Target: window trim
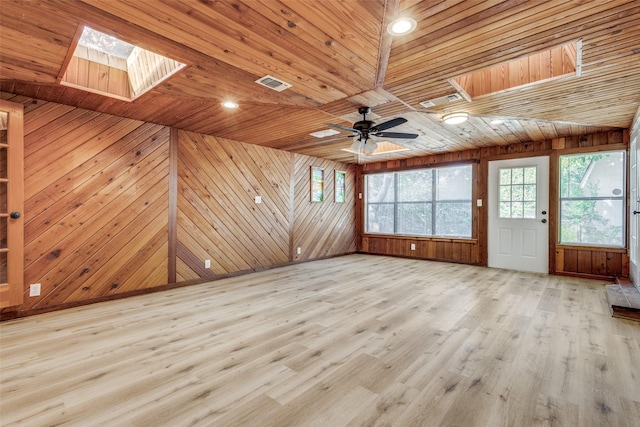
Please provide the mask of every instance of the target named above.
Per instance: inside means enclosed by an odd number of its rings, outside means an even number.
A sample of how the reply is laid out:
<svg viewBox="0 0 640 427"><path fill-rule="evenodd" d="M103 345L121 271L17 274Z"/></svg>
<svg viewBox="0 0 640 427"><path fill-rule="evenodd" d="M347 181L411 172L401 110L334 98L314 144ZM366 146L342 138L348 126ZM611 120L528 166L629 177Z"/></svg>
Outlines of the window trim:
<svg viewBox="0 0 640 427"><path fill-rule="evenodd" d="M592 248L599 250L606 249L610 249L613 251L626 251L628 238L628 214L627 210L628 196L627 192L628 168L628 148L612 144L604 149L586 151L583 149L569 149L560 151L557 156L557 192L556 205L557 213L556 240L555 244L556 248L565 248L578 250ZM580 201L582 200L592 200L596 201L617 200L621 200L623 205L622 210L622 245L617 245L609 243L605 244L577 242L575 243L561 241L562 231L562 201ZM622 183L622 191L620 197L597 196L591 197L562 197L562 184L561 161L562 157L595 155L598 154L608 154L611 153L623 153L624 169Z"/></svg>
<svg viewBox="0 0 640 427"><path fill-rule="evenodd" d="M475 162L447 162L436 166L416 167L367 172L363 173L363 219L362 223L363 227L362 235L366 236L421 239L423 240L462 241L466 242L478 240L474 235L476 228L474 221L476 216L474 211L475 207L474 200L476 192L475 186L477 170L474 166ZM369 214L368 189L368 180L370 175L393 174L394 201L373 203L373 205L393 205L393 233L368 231ZM469 236L449 235L441 235L435 234L437 204L469 203L471 213L470 224L470 232ZM456 167L469 167L471 172L470 189L470 199L437 200L437 178L433 170L452 168ZM431 199L422 201L397 201L398 185L397 173L413 172L427 169L432 172L431 177L432 184ZM431 222L432 234L406 234L398 233L398 208L399 204L418 204L431 205Z"/></svg>

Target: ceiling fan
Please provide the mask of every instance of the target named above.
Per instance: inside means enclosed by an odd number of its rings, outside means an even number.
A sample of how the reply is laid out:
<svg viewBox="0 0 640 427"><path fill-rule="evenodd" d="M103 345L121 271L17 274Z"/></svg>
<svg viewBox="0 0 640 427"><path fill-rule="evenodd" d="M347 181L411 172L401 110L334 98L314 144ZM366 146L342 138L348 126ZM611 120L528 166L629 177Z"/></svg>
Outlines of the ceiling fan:
<svg viewBox="0 0 640 427"><path fill-rule="evenodd" d="M352 128L335 124L327 123L325 125L335 128L353 133L352 137L357 138L349 149L359 154L362 150L366 154L371 154L377 147L377 143L373 141L368 142L371 136L385 138L413 139L418 138L418 134L394 132L384 132L386 130L407 122L407 120L401 117L397 118L378 124L370 120L366 120L366 114L371 113L371 107L362 106L358 108L358 113L363 115L363 120L354 123Z"/></svg>

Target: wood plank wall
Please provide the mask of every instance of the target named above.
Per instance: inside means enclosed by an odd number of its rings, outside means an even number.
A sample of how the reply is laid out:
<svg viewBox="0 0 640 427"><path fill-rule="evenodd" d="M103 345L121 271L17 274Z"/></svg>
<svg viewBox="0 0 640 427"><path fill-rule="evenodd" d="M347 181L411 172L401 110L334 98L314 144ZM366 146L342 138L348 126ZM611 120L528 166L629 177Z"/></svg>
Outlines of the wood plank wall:
<svg viewBox="0 0 640 427"><path fill-rule="evenodd" d="M2 98L25 105L25 304L0 311L1 318L10 318L163 288L169 284L178 285L263 269L284 264L355 252L354 167L264 147L177 130L166 127L2 92ZM309 194L309 166L322 166L331 175L335 169L347 171L347 203L334 204L332 192L326 202L311 204ZM42 283L41 297L28 297L30 283ZM302 247L302 255L294 257L293 245ZM170 181L173 162L177 171L174 183ZM204 259L211 259L211 269L204 269ZM262 197L261 205L254 202L256 194ZM173 187L177 193L173 199L170 195ZM168 203L175 199L174 210ZM169 150L175 141L177 150Z"/></svg>
<svg viewBox="0 0 640 427"><path fill-rule="evenodd" d="M356 199L355 190L355 177L356 169L355 165L348 165L309 156L294 154L293 186L294 190L294 220L292 250L292 260L308 260L331 254L335 254L355 252L356 248L355 215L354 203ZM318 167L324 169L324 201L320 203L310 203L310 166ZM346 171L345 203L336 203L334 196L335 187L334 183L336 170ZM301 253L297 254L296 248L301 248Z"/></svg>
<svg viewBox="0 0 640 427"><path fill-rule="evenodd" d="M556 245L557 238L556 229L558 210L557 201L557 157L563 154L620 149L628 149L629 141L629 130L620 130L586 135L462 151L384 162L364 164L359 167L357 179L357 191L363 192L365 175L369 173L400 170L432 166L442 166L463 163L479 163L476 175L474 189L474 199L482 199L486 205L487 195L487 181L488 161L493 160L543 155L550 155L550 208L549 212L550 226L550 273L573 275L587 277L601 277L628 276L628 251L624 249ZM382 236L364 233L361 226L364 222L364 204L358 200L357 206L358 248L360 252L486 265L487 261L487 219L486 210L473 205L473 228L472 239L411 238L396 236ZM416 243L416 250L411 252L410 247L412 243Z"/></svg>
<svg viewBox="0 0 640 427"><path fill-rule="evenodd" d="M68 304L159 285L166 282L167 236L167 202L168 128L151 124L62 105L15 96L7 99L25 105L24 147L25 157L25 242L24 253L25 303L17 308L21 311ZM40 297L27 297L30 283L41 283L42 291Z"/></svg>
<svg viewBox="0 0 640 427"><path fill-rule="evenodd" d="M188 132L180 131L178 150L178 220L177 237L178 241L177 278L181 280L209 277L285 263L289 261L289 196L291 161L291 153ZM204 259L211 259L211 269L204 269ZM261 196L263 203L255 204L255 196Z"/></svg>

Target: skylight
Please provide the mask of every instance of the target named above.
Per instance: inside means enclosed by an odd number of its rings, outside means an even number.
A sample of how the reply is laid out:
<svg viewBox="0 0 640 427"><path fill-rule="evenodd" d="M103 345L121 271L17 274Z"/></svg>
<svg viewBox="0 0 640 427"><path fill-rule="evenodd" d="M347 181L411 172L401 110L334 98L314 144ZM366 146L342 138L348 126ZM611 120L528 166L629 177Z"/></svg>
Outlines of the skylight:
<svg viewBox="0 0 640 427"><path fill-rule="evenodd" d="M114 37L87 27L85 27L77 44L91 49L121 58L127 59L132 52L135 46Z"/></svg>
<svg viewBox="0 0 640 427"><path fill-rule="evenodd" d="M90 28L84 27L74 50L69 52L65 61L66 67L62 70L58 80L60 84L127 101L132 101L158 85L186 66L182 63L126 42L110 35Z"/></svg>
<svg viewBox="0 0 640 427"><path fill-rule="evenodd" d="M581 75L582 42L578 40L573 42L537 52L527 56L506 62L500 63L494 66L451 79L449 79L450 84L459 92L464 94L467 99L477 99L481 97L536 84L562 77L577 76Z"/></svg>

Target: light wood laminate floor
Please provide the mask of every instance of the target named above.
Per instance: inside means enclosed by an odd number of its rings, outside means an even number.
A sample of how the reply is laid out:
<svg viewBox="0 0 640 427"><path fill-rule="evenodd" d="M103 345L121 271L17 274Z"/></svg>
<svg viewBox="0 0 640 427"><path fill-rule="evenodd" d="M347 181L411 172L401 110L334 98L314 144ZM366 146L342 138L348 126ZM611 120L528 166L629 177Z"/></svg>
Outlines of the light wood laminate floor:
<svg viewBox="0 0 640 427"><path fill-rule="evenodd" d="M348 256L306 263L184 288L5 322L0 325L1 425L154 426L441 426L640 426L640 323L609 317L603 282L516 272L462 265L362 255Z"/></svg>

